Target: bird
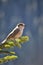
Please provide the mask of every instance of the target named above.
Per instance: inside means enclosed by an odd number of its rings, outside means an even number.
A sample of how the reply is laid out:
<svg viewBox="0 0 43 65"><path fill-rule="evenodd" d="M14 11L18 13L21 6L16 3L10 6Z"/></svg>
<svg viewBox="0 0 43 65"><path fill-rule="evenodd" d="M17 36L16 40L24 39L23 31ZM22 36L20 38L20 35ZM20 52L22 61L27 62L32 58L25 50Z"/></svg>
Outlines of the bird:
<svg viewBox="0 0 43 65"><path fill-rule="evenodd" d="M25 24L24 23L20 23L16 25L16 26L7 36L1 43L3 44L4 43L8 40L14 40L21 37L23 33L25 26Z"/></svg>

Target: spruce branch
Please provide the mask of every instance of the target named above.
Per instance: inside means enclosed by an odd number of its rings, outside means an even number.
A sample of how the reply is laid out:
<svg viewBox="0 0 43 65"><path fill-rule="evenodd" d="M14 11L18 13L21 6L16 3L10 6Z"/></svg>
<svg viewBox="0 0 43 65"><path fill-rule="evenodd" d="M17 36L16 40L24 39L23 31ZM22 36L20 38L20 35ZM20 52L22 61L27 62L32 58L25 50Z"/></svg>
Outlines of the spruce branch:
<svg viewBox="0 0 43 65"><path fill-rule="evenodd" d="M15 55L17 53L10 51L7 50L7 51L3 49L9 49L16 46L20 48L22 47L21 43L22 44L28 41L29 41L29 37L27 36L23 36L19 38L14 40L6 40L6 42L0 45L0 53L3 54L3 53L6 54L11 54L9 55L4 56L6 57L0 58L0 63L3 63L11 60L16 59L19 57Z"/></svg>
<svg viewBox="0 0 43 65"><path fill-rule="evenodd" d="M14 52L12 52L4 50L0 50L1 55L2 53L5 54L17 54Z"/></svg>
<svg viewBox="0 0 43 65"><path fill-rule="evenodd" d="M29 41L29 37L27 36L21 36L23 37L13 40L8 40L4 43L0 45L0 49L6 48L10 48L16 46L21 48L21 44L25 43L25 42Z"/></svg>
<svg viewBox="0 0 43 65"><path fill-rule="evenodd" d="M0 58L0 64L4 63L5 62L6 62L17 59L19 57L15 55L9 55L7 56L6 56L2 58Z"/></svg>

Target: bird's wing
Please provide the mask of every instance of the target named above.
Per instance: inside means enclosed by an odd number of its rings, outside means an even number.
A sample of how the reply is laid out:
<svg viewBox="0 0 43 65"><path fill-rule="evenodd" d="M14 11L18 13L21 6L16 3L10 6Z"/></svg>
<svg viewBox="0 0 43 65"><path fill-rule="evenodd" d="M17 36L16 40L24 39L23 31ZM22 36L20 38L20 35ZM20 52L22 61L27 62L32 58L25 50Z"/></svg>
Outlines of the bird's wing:
<svg viewBox="0 0 43 65"><path fill-rule="evenodd" d="M7 40L8 39L15 37L20 30L17 28L17 29L13 31L14 32L10 34L7 36Z"/></svg>

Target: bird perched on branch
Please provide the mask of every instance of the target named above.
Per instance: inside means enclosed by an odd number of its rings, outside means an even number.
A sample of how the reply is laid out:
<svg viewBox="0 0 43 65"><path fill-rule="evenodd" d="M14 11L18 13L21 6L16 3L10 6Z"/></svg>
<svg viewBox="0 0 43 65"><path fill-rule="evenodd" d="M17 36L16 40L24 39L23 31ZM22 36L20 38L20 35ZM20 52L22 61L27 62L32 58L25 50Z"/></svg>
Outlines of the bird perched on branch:
<svg viewBox="0 0 43 65"><path fill-rule="evenodd" d="M25 29L25 24L24 23L21 23L17 24L17 25L8 35L5 39L5 40L2 41L2 44L6 42L6 40L14 40L21 37L23 33L24 27Z"/></svg>

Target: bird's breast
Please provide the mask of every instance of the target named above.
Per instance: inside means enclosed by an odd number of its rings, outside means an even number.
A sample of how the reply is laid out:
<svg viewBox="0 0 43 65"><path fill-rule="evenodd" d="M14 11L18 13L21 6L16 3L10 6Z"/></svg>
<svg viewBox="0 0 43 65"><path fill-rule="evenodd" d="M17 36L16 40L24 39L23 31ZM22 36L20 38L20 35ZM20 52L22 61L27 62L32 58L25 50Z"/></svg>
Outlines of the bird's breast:
<svg viewBox="0 0 43 65"><path fill-rule="evenodd" d="M17 34L16 36L15 34L15 38L18 38L22 36L23 32L24 31L19 31Z"/></svg>

